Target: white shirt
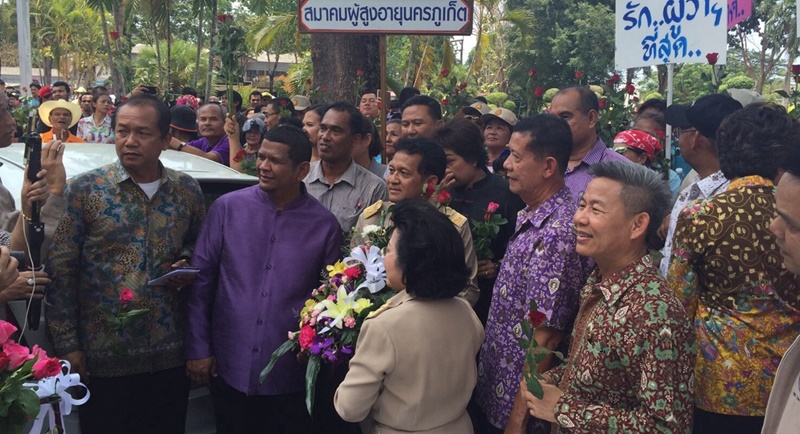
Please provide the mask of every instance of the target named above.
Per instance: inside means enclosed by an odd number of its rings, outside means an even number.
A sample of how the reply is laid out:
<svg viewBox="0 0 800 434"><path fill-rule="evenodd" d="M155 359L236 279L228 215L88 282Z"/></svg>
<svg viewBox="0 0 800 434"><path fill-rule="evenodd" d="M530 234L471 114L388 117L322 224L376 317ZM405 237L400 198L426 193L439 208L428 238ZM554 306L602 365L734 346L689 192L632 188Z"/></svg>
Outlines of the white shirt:
<svg viewBox="0 0 800 434"><path fill-rule="evenodd" d="M673 244L673 238L675 231L678 217L681 211L691 202L698 199L708 199L726 190L730 182L721 171L718 171L702 179L696 178L683 190L680 192L671 212L667 236L665 240L665 245L661 252L664 255L660 263L660 273L666 278L668 273Z"/></svg>

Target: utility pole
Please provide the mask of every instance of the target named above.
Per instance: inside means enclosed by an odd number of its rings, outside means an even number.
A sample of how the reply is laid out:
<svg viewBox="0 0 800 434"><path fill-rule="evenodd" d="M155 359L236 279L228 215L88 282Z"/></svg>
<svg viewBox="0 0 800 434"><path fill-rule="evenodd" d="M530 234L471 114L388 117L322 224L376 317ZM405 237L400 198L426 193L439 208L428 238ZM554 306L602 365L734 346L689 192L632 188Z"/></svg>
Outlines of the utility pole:
<svg viewBox="0 0 800 434"><path fill-rule="evenodd" d="M23 88L27 88L32 79L32 62L31 51L30 20L30 15L29 0L16 0L17 30L18 28L18 54L20 73L19 77L20 83L20 92ZM29 88L22 96L31 96Z"/></svg>

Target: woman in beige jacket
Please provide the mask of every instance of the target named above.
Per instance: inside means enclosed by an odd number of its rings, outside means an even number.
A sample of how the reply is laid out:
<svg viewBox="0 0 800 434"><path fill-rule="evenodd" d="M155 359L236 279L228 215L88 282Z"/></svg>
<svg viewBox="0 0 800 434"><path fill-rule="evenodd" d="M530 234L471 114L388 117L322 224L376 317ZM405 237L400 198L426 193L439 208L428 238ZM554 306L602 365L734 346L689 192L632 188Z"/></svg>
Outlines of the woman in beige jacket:
<svg viewBox="0 0 800 434"><path fill-rule="evenodd" d="M388 284L400 292L364 322L347 376L337 390L334 400L336 410L344 420L360 423L363 433L403 433L468 434L474 431L466 408L477 379L476 357L484 337L483 328L468 302L457 296L467 284L469 272L463 260L463 244L451 222L431 205L417 199L397 203L393 217L394 228L384 257Z"/></svg>

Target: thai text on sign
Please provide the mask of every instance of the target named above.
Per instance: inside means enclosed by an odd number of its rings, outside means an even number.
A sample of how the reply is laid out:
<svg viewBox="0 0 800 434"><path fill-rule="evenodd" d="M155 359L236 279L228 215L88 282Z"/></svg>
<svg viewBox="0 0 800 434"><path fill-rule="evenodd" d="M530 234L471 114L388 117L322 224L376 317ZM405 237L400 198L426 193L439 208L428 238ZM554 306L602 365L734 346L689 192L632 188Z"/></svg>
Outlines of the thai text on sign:
<svg viewBox="0 0 800 434"><path fill-rule="evenodd" d="M727 35L727 0L616 0L616 50L615 57L616 69L621 69L671 63L702 63L707 61L705 57L707 53L719 53L718 64L726 63Z"/></svg>
<svg viewBox="0 0 800 434"><path fill-rule="evenodd" d="M359 2L336 0L304 0L299 3L298 13L300 24L300 31L307 33L322 32L424 34L471 34L473 5L472 0L413 0L409 1L387 0L371 0Z"/></svg>
<svg viewBox="0 0 800 434"><path fill-rule="evenodd" d="M728 0L728 29L734 27L735 25L748 18L752 15L752 0Z"/></svg>

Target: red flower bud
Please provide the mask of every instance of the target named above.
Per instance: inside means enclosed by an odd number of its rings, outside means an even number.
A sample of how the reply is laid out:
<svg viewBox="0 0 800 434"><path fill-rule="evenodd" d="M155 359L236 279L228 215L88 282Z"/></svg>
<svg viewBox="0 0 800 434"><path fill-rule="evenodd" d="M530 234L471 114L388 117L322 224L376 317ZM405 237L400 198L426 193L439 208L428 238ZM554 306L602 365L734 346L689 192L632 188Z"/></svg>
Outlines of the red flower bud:
<svg viewBox="0 0 800 434"><path fill-rule="evenodd" d="M326 85L322 85L322 87L321 87L323 91L327 91L328 90L328 86Z"/></svg>
<svg viewBox="0 0 800 434"><path fill-rule="evenodd" d="M448 104L449 103L447 99L446 99L444 100L443 100L441 104L443 106L441 107L446 107Z"/></svg>
<svg viewBox="0 0 800 434"><path fill-rule="evenodd" d="M542 98L544 93L544 89L540 86L539 86L534 89L534 96L537 98Z"/></svg>
<svg viewBox="0 0 800 434"><path fill-rule="evenodd" d="M129 289L122 289L120 292L119 299L120 303L125 304L131 301L135 297L133 292Z"/></svg>
<svg viewBox="0 0 800 434"><path fill-rule="evenodd" d="M583 72L580 70L576 70L575 73L575 77L578 81L579 80L583 77Z"/></svg>
<svg viewBox="0 0 800 434"><path fill-rule="evenodd" d="M615 73L614 73L611 78L611 79L615 84L620 82L620 78L619 74Z"/></svg>
<svg viewBox="0 0 800 434"><path fill-rule="evenodd" d="M537 71L535 69L531 68L528 72L529 77L533 77L535 76Z"/></svg>
<svg viewBox="0 0 800 434"><path fill-rule="evenodd" d="M447 77L449 74L449 69L444 69L441 71L441 75L444 77Z"/></svg>
<svg viewBox="0 0 800 434"><path fill-rule="evenodd" d="M541 326L547 318L546 314L543 313L536 310L529 312L529 320L533 328Z"/></svg>
<svg viewBox="0 0 800 434"><path fill-rule="evenodd" d="M356 70L356 75L358 76L362 76L363 74L363 70L359 69Z"/></svg>
<svg viewBox="0 0 800 434"><path fill-rule="evenodd" d="M456 87L454 90L454 91L457 96L460 92L460 88Z"/></svg>
<svg viewBox="0 0 800 434"><path fill-rule="evenodd" d="M312 85L312 81L311 78L307 78L306 81L306 83L310 85L311 83Z"/></svg>
<svg viewBox="0 0 800 434"><path fill-rule="evenodd" d="M430 198L434 192L435 190L435 185L431 183L426 183L424 192L423 193L426 198Z"/></svg>
<svg viewBox="0 0 800 434"><path fill-rule="evenodd" d="M793 75L800 75L800 64L793 64L791 68Z"/></svg>
<svg viewBox="0 0 800 434"><path fill-rule="evenodd" d="M228 14L219 14L218 16L217 14L218 21L221 23L225 23L228 21L232 22L233 20L233 16Z"/></svg>
<svg viewBox="0 0 800 434"><path fill-rule="evenodd" d="M439 195L437 202L441 205L446 205L449 201L451 199L451 195L446 190L442 190Z"/></svg>
<svg viewBox="0 0 800 434"><path fill-rule="evenodd" d="M635 86L631 83L630 82L626 84L626 91L629 95L633 95L635 91Z"/></svg>
<svg viewBox="0 0 800 434"><path fill-rule="evenodd" d="M600 109L604 109L607 108L608 104L607 100L605 99L601 99L597 102L599 103L599 107Z"/></svg>
<svg viewBox="0 0 800 434"><path fill-rule="evenodd" d="M465 81L461 83L460 87L462 90L466 88L468 84L467 83L466 81Z"/></svg>
<svg viewBox="0 0 800 434"><path fill-rule="evenodd" d="M109 34L110 39L115 40L117 40L119 37L119 32L114 31L110 31Z"/></svg>
<svg viewBox="0 0 800 434"><path fill-rule="evenodd" d="M714 65L718 62L718 58L719 54L715 52L716 53L708 53L706 56L706 58L708 62L710 65Z"/></svg>

